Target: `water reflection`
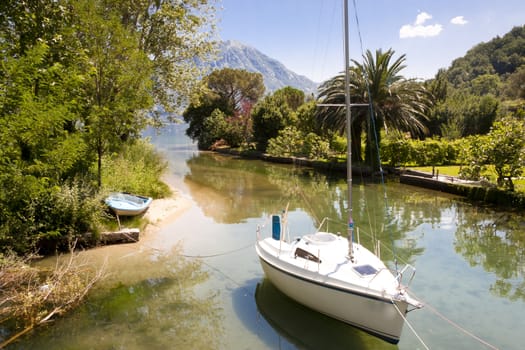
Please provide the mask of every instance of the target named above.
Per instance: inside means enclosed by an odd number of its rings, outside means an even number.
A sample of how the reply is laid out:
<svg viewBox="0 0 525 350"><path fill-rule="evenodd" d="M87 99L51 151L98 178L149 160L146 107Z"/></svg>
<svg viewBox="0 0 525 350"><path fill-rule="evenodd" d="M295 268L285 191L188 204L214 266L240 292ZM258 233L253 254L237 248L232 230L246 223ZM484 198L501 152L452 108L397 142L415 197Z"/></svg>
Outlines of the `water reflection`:
<svg viewBox="0 0 525 350"><path fill-rule="evenodd" d="M344 323L311 310L292 300L282 293L267 279L263 279L257 285L255 293L255 299L258 311L271 326L284 339L279 339L279 342L286 341L301 349L393 349L397 347L382 341ZM270 335L266 341L271 346L276 339Z"/></svg>
<svg viewBox="0 0 525 350"><path fill-rule="evenodd" d="M420 227L429 227L433 230L452 229L457 225L455 251L466 259L471 266L482 266L484 270L495 274L498 278L490 287L491 292L511 300L525 299L525 222L522 215L492 212L486 209L477 209L455 196L403 185L391 180L386 184L386 196L383 185L359 178L354 180L353 193L353 215L356 226L360 226L360 241L372 248L372 231L386 248L381 251L381 257L393 267L394 260L413 264L425 252L424 237L426 233ZM281 210L289 205L289 212L305 212L310 217L312 229L325 217L335 219L330 229L335 232L346 232L345 219L347 208L345 179L338 176L333 177L309 169L242 159L211 153L202 153L187 160L188 171L184 180L191 194L206 215L221 223L241 223L253 218L263 217ZM302 234L306 232L292 232L292 236Z"/></svg>
<svg viewBox="0 0 525 350"><path fill-rule="evenodd" d="M520 299L525 301L525 222L522 217L508 213L497 213L485 208L481 208L477 210L472 210L468 213L460 212L456 234L455 250L464 257L471 266L481 266L484 270L495 274L496 280L490 287L491 292L499 296L507 298L513 301Z"/></svg>
<svg viewBox="0 0 525 350"><path fill-rule="evenodd" d="M240 223L252 218L258 218L281 211L288 205L289 212L306 212L311 219L313 228L317 226L323 218L331 218L330 231L346 233L346 219L347 205L345 180L340 177L332 177L309 169L277 164L249 161L227 156L206 153L189 159L187 163L190 171L184 178L191 194L206 215L221 223ZM375 237L386 243L401 242L395 250L396 255L404 261L412 261L414 256L422 254L423 248L417 246L417 241L408 234L429 216L421 209L426 207L431 211L436 209L436 198L427 204L421 201L412 205L406 199L407 192L396 193L396 186L388 192L397 197L389 202L395 204L390 210L385 204L385 198L380 184L366 182L358 178L353 189L354 203L353 216L357 226L361 228L360 240L366 245L372 246L371 232L375 232ZM383 260L394 261L393 251L388 249L383 251ZM294 231L294 227L290 226L292 236L307 233Z"/></svg>
<svg viewBox="0 0 525 350"><path fill-rule="evenodd" d="M89 297L86 303L73 314L57 321L52 327L41 329L27 340L13 344L12 349L120 349L216 349L221 348L222 316L215 292L209 292L199 298L196 294L196 287L208 279L208 275L202 268L200 261L187 259L180 255L180 248L161 254L157 252L143 254L142 259L135 259L123 275L115 273L106 280Z"/></svg>

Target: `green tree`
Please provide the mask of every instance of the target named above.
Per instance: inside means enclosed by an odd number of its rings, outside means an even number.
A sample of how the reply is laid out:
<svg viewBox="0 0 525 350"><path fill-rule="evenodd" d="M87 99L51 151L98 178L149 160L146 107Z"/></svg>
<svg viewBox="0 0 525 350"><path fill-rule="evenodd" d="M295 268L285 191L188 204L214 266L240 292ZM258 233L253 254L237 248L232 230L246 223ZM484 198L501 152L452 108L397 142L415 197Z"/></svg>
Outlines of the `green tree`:
<svg viewBox="0 0 525 350"><path fill-rule="evenodd" d="M399 74L404 67L405 55L400 57L393 61L394 51L390 50L384 53L378 49L374 55L367 50L362 64L354 61L351 70L350 82L351 102L365 104L372 103L371 108L362 107L352 110L352 148L353 160L357 162L363 162L361 147L361 132L367 133L366 142L365 163L377 167L376 161L378 152L376 148L380 141L380 129L384 128L387 133L390 128L397 130L409 132L414 136L422 135L428 131L425 124L427 112L431 104L430 96L424 86L414 80L408 80ZM324 83L320 88L319 95L320 103L344 105L344 75L341 74ZM319 110L319 117L328 128L342 132L345 127L345 120L344 107L324 107ZM373 109L373 120L370 113Z"/></svg>
<svg viewBox="0 0 525 350"><path fill-rule="evenodd" d="M93 195L91 172L93 162L104 153L118 152L122 144L139 136L141 129L151 120L145 112L155 102L167 108L175 106L187 96L187 91L198 78L196 58L205 58L213 43L207 41L213 33L213 7L207 0L119 1L110 2L102 0L68 1L66 0L0 1L0 123L0 185L4 190L0 194L0 239L3 249L11 248L21 252L30 250L45 239L56 240L73 232L96 231L90 214L100 209L89 204Z"/></svg>
<svg viewBox="0 0 525 350"><path fill-rule="evenodd" d="M206 149L219 139L232 142L231 147L243 142L248 142L251 136L252 128L250 116L253 106L264 93L264 87L262 75L258 73L253 73L243 70L226 68L213 72L202 80L201 85L195 88L189 104L183 113L183 119L190 124L186 132L193 140L198 140L199 148ZM212 126L206 121L217 108L224 114L229 125L224 131L223 136L212 133L217 139L209 141L210 131L205 129ZM243 138L240 143L238 137Z"/></svg>
<svg viewBox="0 0 525 350"><path fill-rule="evenodd" d="M153 105L151 89L151 79L153 72L151 63L145 52L140 50L138 34L128 30L121 22L120 13L107 7L101 2L97 0L85 1L76 8L79 21L77 31L83 46L89 53L89 59L86 67L87 75L84 86L83 127L87 142L94 151L97 157L97 179L100 188L102 179L101 174L103 157L106 152L112 150L118 150L122 142L132 138L138 138L142 129L147 125L146 110L150 109Z"/></svg>
<svg viewBox="0 0 525 350"><path fill-rule="evenodd" d="M293 110L288 103L293 100L288 97L292 96L289 89L285 88L275 92L271 95L268 95L255 106L252 114L254 138L257 143L257 148L262 151L265 151L269 140L278 136L279 132L287 126L297 125L297 113ZM297 104L292 103L294 107Z"/></svg>
<svg viewBox="0 0 525 350"><path fill-rule="evenodd" d="M525 166L525 120L511 116L506 116L496 122L487 136L489 144L487 156L488 163L493 164L497 175L497 181L498 185L512 191L514 190L513 177L517 177L521 175Z"/></svg>
<svg viewBox="0 0 525 350"><path fill-rule="evenodd" d="M492 124L496 117L499 104L498 100L492 95L478 96L469 93L462 89L451 89L446 100L438 103L432 110L432 119L439 122L440 126L440 135L449 139L455 139L472 135L481 134L485 134L489 131Z"/></svg>
<svg viewBox="0 0 525 350"><path fill-rule="evenodd" d="M217 6L216 0L143 0L139 1L98 1L112 13L119 14L121 23L123 27L136 34L137 46L151 61L155 73L149 78L153 81L152 90L155 105L163 107L154 111L182 112L181 107L186 106L193 90L205 73L203 66L198 63L206 61L215 50L216 18L215 14Z"/></svg>

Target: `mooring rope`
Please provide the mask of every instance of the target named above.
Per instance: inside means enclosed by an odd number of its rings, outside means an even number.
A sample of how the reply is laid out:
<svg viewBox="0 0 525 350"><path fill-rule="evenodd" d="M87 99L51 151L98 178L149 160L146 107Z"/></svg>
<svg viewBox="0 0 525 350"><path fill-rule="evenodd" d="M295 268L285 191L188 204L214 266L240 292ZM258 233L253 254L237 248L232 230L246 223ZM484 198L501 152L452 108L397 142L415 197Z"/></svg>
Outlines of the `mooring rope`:
<svg viewBox="0 0 525 350"><path fill-rule="evenodd" d="M228 255L254 246L254 242L242 247L227 251L213 254L203 255L198 255L180 254L180 255L187 258L210 258L215 257Z"/></svg>
<svg viewBox="0 0 525 350"><path fill-rule="evenodd" d="M404 321L416 337L424 347L425 349L430 350L430 349L416 331L405 316L398 307L393 299L391 299L392 303L399 314L403 319Z"/></svg>
<svg viewBox="0 0 525 350"><path fill-rule="evenodd" d="M489 343L478 336L469 331L450 319L445 316L438 311L437 309L430 305L431 304L424 303L424 307L427 308L433 313L439 317L443 320L451 325L460 331L473 339L477 341L481 344L491 349L497 350L499 349L495 346ZM419 297L415 296L420 300Z"/></svg>

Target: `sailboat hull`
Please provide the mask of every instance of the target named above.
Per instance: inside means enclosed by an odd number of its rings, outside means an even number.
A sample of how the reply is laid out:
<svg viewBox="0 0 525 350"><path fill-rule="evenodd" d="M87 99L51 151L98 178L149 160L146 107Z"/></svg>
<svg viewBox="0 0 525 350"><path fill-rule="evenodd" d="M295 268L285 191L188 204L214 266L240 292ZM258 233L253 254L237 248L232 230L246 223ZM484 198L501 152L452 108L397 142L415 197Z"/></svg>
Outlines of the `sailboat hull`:
<svg viewBox="0 0 525 350"><path fill-rule="evenodd" d="M276 244L269 239L257 242L256 247L264 273L271 282L282 292L296 301L312 309L356 327L394 344L398 343L404 323L404 316L407 312L408 304L405 300L394 300L391 294L384 292L379 292L330 277L330 273L317 272L313 263L308 262L311 268L305 268L286 260L297 260L301 258L290 259L288 254L277 254L271 247Z"/></svg>

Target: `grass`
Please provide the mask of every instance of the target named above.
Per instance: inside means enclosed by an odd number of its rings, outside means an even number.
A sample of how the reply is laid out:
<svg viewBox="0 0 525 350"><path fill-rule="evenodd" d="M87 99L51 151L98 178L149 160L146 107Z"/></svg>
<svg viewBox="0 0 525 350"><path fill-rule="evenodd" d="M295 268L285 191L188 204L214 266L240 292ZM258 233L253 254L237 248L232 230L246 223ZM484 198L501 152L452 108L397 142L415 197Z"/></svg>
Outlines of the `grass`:
<svg viewBox="0 0 525 350"><path fill-rule="evenodd" d="M427 172L431 174L433 170L439 172L440 175L454 176L458 176L461 168L460 166L434 166L436 167L429 166L424 167L410 167L410 169L414 170ZM525 193L525 178L521 178L519 179L514 179L513 181L515 188L515 192ZM490 168L482 174L485 177L491 182L494 183L496 182L496 174L492 167L488 167Z"/></svg>

